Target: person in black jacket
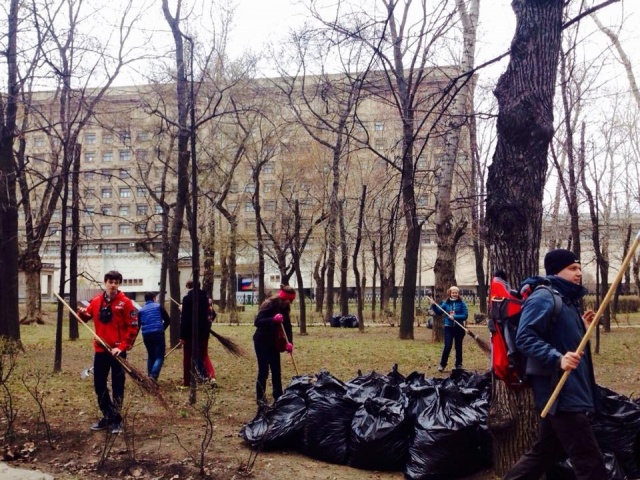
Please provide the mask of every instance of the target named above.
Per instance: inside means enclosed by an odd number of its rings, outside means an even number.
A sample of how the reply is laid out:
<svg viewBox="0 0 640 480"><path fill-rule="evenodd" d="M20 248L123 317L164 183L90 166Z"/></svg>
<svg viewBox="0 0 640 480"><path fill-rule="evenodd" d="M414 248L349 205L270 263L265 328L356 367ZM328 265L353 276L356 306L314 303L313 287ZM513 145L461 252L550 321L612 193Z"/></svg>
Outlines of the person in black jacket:
<svg viewBox="0 0 640 480"><path fill-rule="evenodd" d="M208 348L209 334L211 326L210 304L208 294L200 288L198 298L198 350L199 354L196 366L196 373L198 381L207 381L215 385L215 370L208 354ZM180 332L180 340L184 347L183 356L183 387L187 387L190 385L192 369L191 361L192 351L192 323L193 301L194 294L193 287L193 283L190 279L186 285L189 290L182 300Z"/></svg>
<svg viewBox="0 0 640 480"><path fill-rule="evenodd" d="M253 338L258 364L258 372L256 384L256 400L259 405L266 401L266 383L271 369L274 402L283 394L281 376L280 351L286 351L291 354L293 353L293 336L290 315L290 305L294 300L296 296L295 290L288 286L281 285L278 294L269 298L262 303L254 322L256 329ZM286 334L286 338L281 334L283 327Z"/></svg>
<svg viewBox="0 0 640 480"><path fill-rule="evenodd" d="M592 430L590 417L597 409L596 387L590 350L588 346L580 355L575 351L586 333L586 327L595 317L593 310L587 310L582 317L579 310L580 299L588 292L581 284L582 275L580 261L570 250L559 249L548 252L543 263L551 286L564 300L559 316L553 317L555 294L547 289L536 289L524 304L516 337L516 345L527 357L526 372L533 391L536 409L543 410L563 371L572 371L546 418L540 419L537 439L529 451L525 453L506 475L505 480L539 479L547 469L563 458L563 453L570 458L577 480L600 480L608 478L603 457Z"/></svg>

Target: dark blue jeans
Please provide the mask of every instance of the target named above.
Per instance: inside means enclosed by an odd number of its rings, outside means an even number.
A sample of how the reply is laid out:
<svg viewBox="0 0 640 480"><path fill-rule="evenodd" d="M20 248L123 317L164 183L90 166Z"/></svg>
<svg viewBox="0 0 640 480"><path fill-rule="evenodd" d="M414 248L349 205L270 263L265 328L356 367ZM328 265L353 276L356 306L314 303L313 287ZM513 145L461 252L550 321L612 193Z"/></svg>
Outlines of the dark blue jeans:
<svg viewBox="0 0 640 480"><path fill-rule="evenodd" d="M164 361L165 351L165 340L164 331L154 332L143 335L143 341L148 353L147 366L148 376L157 381Z"/></svg>
<svg viewBox="0 0 640 480"><path fill-rule="evenodd" d="M110 353L104 352L96 352L94 355L94 387L97 397L100 410L102 411L103 417L113 423L118 423L122 421L121 410L123 402L125 379L126 375L122 366ZM111 381L113 400L110 394L107 385L108 373L111 372ZM121 352L120 356L126 359L126 352Z"/></svg>
<svg viewBox="0 0 640 480"><path fill-rule="evenodd" d="M443 368L447 366L448 358L453 345L455 344L455 366L457 368L462 366L462 347L463 339L465 335L465 331L461 328L457 326L449 327L451 326L444 326L444 346L440 363Z"/></svg>
<svg viewBox="0 0 640 480"><path fill-rule="evenodd" d="M266 400L266 384L269 374L269 370L271 370L274 401L278 399L283 393L281 377L281 371L280 354L273 345L264 345L263 343L254 341L254 345L258 363L258 374L256 384L256 398L258 402Z"/></svg>
<svg viewBox="0 0 640 480"><path fill-rule="evenodd" d="M608 477L603 457L593 433L590 420L585 413L577 412L557 412L540 420L538 433L538 437L529 451L524 454L505 476L503 480L538 480L547 469L563 459L563 454L569 455L577 480L602 480Z"/></svg>

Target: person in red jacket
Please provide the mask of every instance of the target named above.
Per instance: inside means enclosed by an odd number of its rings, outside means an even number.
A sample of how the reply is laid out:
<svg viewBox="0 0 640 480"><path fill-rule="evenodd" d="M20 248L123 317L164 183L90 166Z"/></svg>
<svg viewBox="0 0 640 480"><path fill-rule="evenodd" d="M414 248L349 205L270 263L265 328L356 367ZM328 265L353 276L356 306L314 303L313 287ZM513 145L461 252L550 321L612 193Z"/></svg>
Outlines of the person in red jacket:
<svg viewBox="0 0 640 480"><path fill-rule="evenodd" d="M134 344L139 328L137 310L131 300L122 292L118 289L122 281L122 275L116 271L109 271L104 275L105 291L94 297L86 308L78 308L78 316L85 321L94 320L95 330L96 335L102 339L109 348L107 351L96 339L94 343L94 388L103 417L90 428L95 431L110 428L113 433L120 433L122 429L122 422L121 411L124 395L125 373L121 364L117 361L116 357L126 358L126 353ZM107 379L111 371L112 399L107 386Z"/></svg>

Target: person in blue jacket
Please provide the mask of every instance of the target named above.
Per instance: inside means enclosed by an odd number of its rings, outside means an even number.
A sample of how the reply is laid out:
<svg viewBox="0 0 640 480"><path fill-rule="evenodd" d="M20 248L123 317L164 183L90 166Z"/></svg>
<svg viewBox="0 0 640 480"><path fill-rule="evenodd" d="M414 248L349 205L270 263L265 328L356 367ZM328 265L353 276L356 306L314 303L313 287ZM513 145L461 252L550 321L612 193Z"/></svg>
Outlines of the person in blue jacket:
<svg viewBox="0 0 640 480"><path fill-rule="evenodd" d="M540 288L534 291L524 304L516 336L516 346L527 358L526 373L533 392L536 409L543 410L563 372L572 371L546 417L540 419L537 439L529 451L524 454L505 476L504 480L529 479L538 479L556 462L568 456L578 480L600 480L608 478L603 457L592 430L590 417L597 409L596 387L589 345L580 355L575 351L586 333L586 328L596 316L593 310L587 310L582 317L579 310L581 298L588 292L581 284L582 276L580 261L572 251L557 248L547 253L544 262L546 272L551 288L563 298L563 305L558 315L553 315L555 301L553 292Z"/></svg>
<svg viewBox="0 0 640 480"><path fill-rule="evenodd" d="M454 344L455 344L455 369L461 369L463 360L462 349L463 339L466 332L460 325L465 326L468 316L468 309L466 304L460 296L459 288L456 286L451 286L448 291L448 298L439 305L433 304L432 309L436 315L445 315L444 320L444 346L438 370L439 372L443 372L447 365L449 355Z"/></svg>
<svg viewBox="0 0 640 480"><path fill-rule="evenodd" d="M138 313L139 322L141 326L143 341L148 353L147 366L148 376L157 382L164 360L166 346L164 333L170 322L170 317L164 308L155 301L157 294L156 292L147 292L145 295L145 304L140 309Z"/></svg>

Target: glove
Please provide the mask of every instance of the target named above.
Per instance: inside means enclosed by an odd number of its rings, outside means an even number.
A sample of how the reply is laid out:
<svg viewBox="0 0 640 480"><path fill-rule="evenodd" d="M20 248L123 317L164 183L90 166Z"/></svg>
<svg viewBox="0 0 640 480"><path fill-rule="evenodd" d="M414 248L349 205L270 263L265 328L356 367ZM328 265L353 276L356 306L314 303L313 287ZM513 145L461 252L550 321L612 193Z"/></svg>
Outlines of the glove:
<svg viewBox="0 0 640 480"><path fill-rule="evenodd" d="M449 312L449 315L452 317L456 316L455 315L455 311L453 310Z"/></svg>
<svg viewBox="0 0 640 480"><path fill-rule="evenodd" d="M273 321L276 323L282 323L283 321L283 315L278 313L273 317Z"/></svg>
<svg viewBox="0 0 640 480"><path fill-rule="evenodd" d="M286 352L290 354L294 353L293 352L294 347L292 343L287 343L286 348Z"/></svg>

